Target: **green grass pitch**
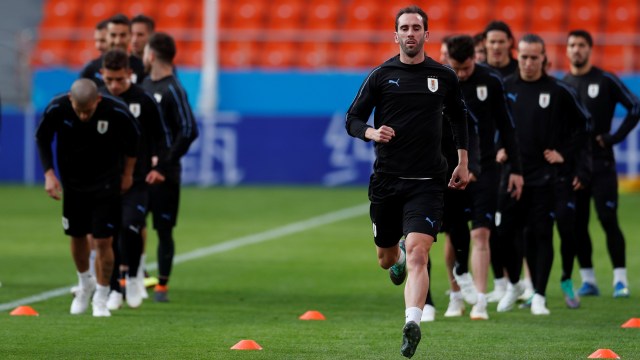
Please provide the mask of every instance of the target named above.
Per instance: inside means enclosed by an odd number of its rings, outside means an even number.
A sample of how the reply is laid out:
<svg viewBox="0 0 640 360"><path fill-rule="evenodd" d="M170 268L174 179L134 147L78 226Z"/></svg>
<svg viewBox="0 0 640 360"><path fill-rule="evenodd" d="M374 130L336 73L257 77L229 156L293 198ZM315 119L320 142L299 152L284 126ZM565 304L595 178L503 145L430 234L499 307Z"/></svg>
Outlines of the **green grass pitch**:
<svg viewBox="0 0 640 360"><path fill-rule="evenodd" d="M75 317L68 314L71 296L66 294L30 304L41 315L37 317L9 316L10 309L0 311L0 359L403 359L399 352L404 315L402 288L391 285L386 272L378 268L367 211L366 188L266 187L213 188L184 188L179 223L175 233L177 254L186 255L175 265L170 285L171 303L160 305L147 300L139 309L122 308L110 318L93 318L89 313ZM612 299L612 271L602 232L596 220L591 225L595 253L594 260L602 296L583 299L581 310L566 309L559 289L560 257L557 252L546 298L552 315L534 318L526 309L498 314L492 304L489 321L472 321L467 317L451 319L442 317L448 301L441 243L436 244L433 251L432 289L437 310L436 321L422 325L423 339L413 359L585 359L599 348L610 348L624 359L640 359L640 329L621 329L621 324L640 315L640 222L638 218L640 194L624 194L620 200L620 218L626 238L631 297L627 299ZM2 186L0 192L0 305L71 285L77 281L69 250L69 242L62 232L60 222L61 204L48 198L41 187ZM260 351L238 351L229 349L242 339L253 339L264 348ZM326 321L302 321L297 318L308 310L318 310L326 316ZM148 245L149 262L155 262L156 237L152 232ZM576 266L573 282L580 283Z"/></svg>

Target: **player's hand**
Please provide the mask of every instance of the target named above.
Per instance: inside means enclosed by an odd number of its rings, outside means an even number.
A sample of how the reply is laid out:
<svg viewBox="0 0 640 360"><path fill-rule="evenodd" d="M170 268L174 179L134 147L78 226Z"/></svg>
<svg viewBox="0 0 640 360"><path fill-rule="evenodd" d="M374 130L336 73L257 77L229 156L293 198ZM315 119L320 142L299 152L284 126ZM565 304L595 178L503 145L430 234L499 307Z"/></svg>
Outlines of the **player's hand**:
<svg viewBox="0 0 640 360"><path fill-rule="evenodd" d="M126 192L132 187L133 183L133 176L131 175L124 175L122 176L121 187L121 193L125 193Z"/></svg>
<svg viewBox="0 0 640 360"><path fill-rule="evenodd" d="M597 135L595 139L599 146L603 148L606 148L606 144L605 143L602 135Z"/></svg>
<svg viewBox="0 0 640 360"><path fill-rule="evenodd" d="M557 164L564 163L564 159L562 155L558 152L556 150L546 149L544 152L544 156L547 162L551 164Z"/></svg>
<svg viewBox="0 0 640 360"><path fill-rule="evenodd" d="M369 128L366 130L365 137L378 143L388 143L395 135L395 131L390 127L384 125L377 129Z"/></svg>
<svg viewBox="0 0 640 360"><path fill-rule="evenodd" d="M159 160L158 156L152 156L151 159L152 167L158 166L157 165Z"/></svg>
<svg viewBox="0 0 640 360"><path fill-rule="evenodd" d="M581 182L577 176L573 179L572 183L572 187L574 191L576 191L584 188L584 186Z"/></svg>
<svg viewBox="0 0 640 360"><path fill-rule="evenodd" d="M469 174L468 167L464 165L458 165L454 170L451 178L448 185L449 188L457 190L464 190L469 182Z"/></svg>
<svg viewBox="0 0 640 360"><path fill-rule="evenodd" d="M60 200L62 193L62 188L60 183L52 169L49 169L45 174L45 190L48 195L52 198L56 200Z"/></svg>
<svg viewBox="0 0 640 360"><path fill-rule="evenodd" d="M506 162L508 160L508 156L506 151L505 148L501 148L497 151L496 156L496 162L501 164Z"/></svg>
<svg viewBox="0 0 640 360"><path fill-rule="evenodd" d="M517 200L519 200L521 196L524 183L523 176L518 174L510 174L509 177L507 190L511 195L511 197Z"/></svg>
<svg viewBox="0 0 640 360"><path fill-rule="evenodd" d="M165 176L156 170L151 170L146 177L146 182L149 184L153 185L161 183L165 181Z"/></svg>

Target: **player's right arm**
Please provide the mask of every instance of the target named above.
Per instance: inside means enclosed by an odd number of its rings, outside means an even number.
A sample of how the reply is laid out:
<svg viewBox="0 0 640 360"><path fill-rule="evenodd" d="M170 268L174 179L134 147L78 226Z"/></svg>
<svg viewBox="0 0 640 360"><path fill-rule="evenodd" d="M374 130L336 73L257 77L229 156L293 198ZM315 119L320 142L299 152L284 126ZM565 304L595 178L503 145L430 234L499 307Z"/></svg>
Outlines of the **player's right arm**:
<svg viewBox="0 0 640 360"><path fill-rule="evenodd" d="M375 106L375 88L376 74L380 68L376 68L369 74L361 86L346 114L346 121L345 125L347 133L351 136L367 141L373 140L377 142L388 142L395 134L392 128L383 125L378 130L367 124L369 117Z"/></svg>
<svg viewBox="0 0 640 360"><path fill-rule="evenodd" d="M59 106L55 101L52 101L45 110L43 118L36 131L35 138L42 166L45 172L45 190L50 197L59 200L62 189L60 183L55 175L54 166L52 144L54 136L57 130L57 123L60 121Z"/></svg>

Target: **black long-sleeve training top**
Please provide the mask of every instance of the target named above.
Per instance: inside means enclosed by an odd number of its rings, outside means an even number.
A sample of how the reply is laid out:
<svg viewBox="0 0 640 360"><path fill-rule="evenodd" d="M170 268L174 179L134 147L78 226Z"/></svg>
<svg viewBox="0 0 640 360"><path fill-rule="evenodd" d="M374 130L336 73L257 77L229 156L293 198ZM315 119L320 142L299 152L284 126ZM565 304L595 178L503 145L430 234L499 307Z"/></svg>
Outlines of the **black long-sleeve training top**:
<svg viewBox="0 0 640 360"><path fill-rule="evenodd" d="M153 168L151 158L161 153L166 153L167 149L171 146L171 134L168 127L165 122L158 104L151 95L135 84L131 84L130 88L118 96L126 105L139 124L141 133L139 149L134 174L134 182L144 182L147 174ZM111 96L105 86L99 89L104 96ZM164 174L167 170L162 168L162 163L155 167L159 172Z"/></svg>
<svg viewBox="0 0 640 360"><path fill-rule="evenodd" d="M43 168L46 171L54 167L52 143L56 134L56 155L58 170L63 188L86 192L110 189L120 189L124 157L137 157L140 133L137 122L123 103L111 97L103 96L92 116L86 123L80 120L73 109L68 95L64 94L53 99L47 107L36 132L36 140Z"/></svg>
<svg viewBox="0 0 640 360"><path fill-rule="evenodd" d="M588 137L590 126L590 114L579 102L569 85L553 77L545 75L534 82L523 81L517 73L505 79L505 88L515 122L517 138L520 149L525 186L540 186L556 180L558 175L571 177L578 176L583 183L589 180L591 167ZM564 158L564 163L559 166L549 164L543 156L546 149L558 151Z"/></svg>
<svg viewBox="0 0 640 360"><path fill-rule="evenodd" d="M579 76L568 74L562 79L575 88L579 99L591 113L593 122L592 145L594 160L603 160L614 161L614 154L612 146L622 141L637 124L640 118L640 100L613 74L593 66L589 73ZM615 108L618 103L622 104L627 109L627 114L619 128L612 135L610 132ZM596 135L602 135L606 149L595 143Z"/></svg>
<svg viewBox="0 0 640 360"><path fill-rule="evenodd" d="M499 73L484 65L476 64L473 74L466 80L460 82L462 92L469 110L477 118L480 143L481 167L495 166L496 160L496 149L495 138L496 130L500 131L502 144L506 149L511 165L511 173L522 174L522 169L518 145L515 133L515 125L506 98L502 78Z"/></svg>
<svg viewBox="0 0 640 360"><path fill-rule="evenodd" d="M376 160L374 164L374 172L400 177L445 179L448 164L442 154L441 145L443 117L443 110L450 120L457 149L468 149L467 118L467 111L456 74L450 69L427 57L424 62L417 64L403 64L397 55L373 70L364 81L346 114L346 130L352 136L368 141L365 137L366 128L372 127L366 123L374 109L374 127L377 129L383 125L393 128L396 136L388 143L375 143Z"/></svg>
<svg viewBox="0 0 640 360"><path fill-rule="evenodd" d="M188 101L186 93L174 75L170 75L161 79L154 81L147 77L143 82L142 86L147 92L151 93L159 104L165 121L170 130L171 134L172 142L171 146L165 154L160 154L159 161L159 165L162 169L166 169L166 173L162 173L174 181L179 181L181 169L180 160L188 151L191 144L198 136L198 130L196 121Z"/></svg>

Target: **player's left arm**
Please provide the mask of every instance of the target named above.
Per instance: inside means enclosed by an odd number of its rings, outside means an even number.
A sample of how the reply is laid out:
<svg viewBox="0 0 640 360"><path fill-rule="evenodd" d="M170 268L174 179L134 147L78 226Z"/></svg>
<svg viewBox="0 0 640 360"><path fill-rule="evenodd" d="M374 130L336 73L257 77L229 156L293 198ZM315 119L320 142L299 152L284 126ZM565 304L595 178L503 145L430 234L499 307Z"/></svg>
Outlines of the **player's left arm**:
<svg viewBox="0 0 640 360"><path fill-rule="evenodd" d="M628 89L616 75L609 73L604 74L606 80L610 82L611 98L618 103L620 103L626 108L627 114L619 128L612 134L597 134L597 141L602 145L607 146L611 146L624 140L637 124L640 118L640 99L633 94Z"/></svg>

